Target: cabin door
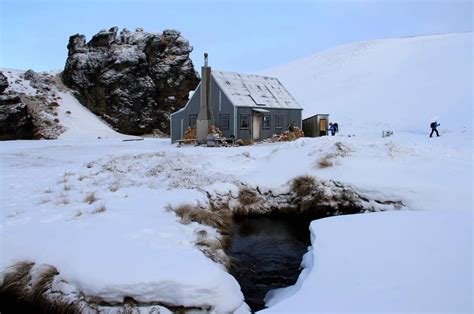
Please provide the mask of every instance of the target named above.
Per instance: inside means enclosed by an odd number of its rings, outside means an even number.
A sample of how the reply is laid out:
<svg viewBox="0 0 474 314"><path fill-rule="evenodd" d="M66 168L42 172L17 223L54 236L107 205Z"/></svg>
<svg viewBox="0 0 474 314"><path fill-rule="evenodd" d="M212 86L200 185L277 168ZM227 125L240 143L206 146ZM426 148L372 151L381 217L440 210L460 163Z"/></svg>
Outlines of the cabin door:
<svg viewBox="0 0 474 314"><path fill-rule="evenodd" d="M253 114L252 132L253 136L253 140L257 140L260 139L260 132L262 120L262 116L259 114Z"/></svg>
<svg viewBox="0 0 474 314"><path fill-rule="evenodd" d="M323 118L319 120L319 136L323 136L327 135L328 124L327 119Z"/></svg>

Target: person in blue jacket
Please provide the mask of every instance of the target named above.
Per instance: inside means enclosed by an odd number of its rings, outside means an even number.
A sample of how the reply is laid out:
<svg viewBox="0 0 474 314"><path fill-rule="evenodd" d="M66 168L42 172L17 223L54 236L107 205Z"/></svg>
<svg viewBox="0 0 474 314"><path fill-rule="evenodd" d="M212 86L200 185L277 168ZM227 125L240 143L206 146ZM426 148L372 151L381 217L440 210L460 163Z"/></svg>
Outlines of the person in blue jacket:
<svg viewBox="0 0 474 314"><path fill-rule="evenodd" d="M329 123L329 132L330 132L332 136L334 136L336 132L336 128L334 124L333 123Z"/></svg>
<svg viewBox="0 0 474 314"><path fill-rule="evenodd" d="M435 121L430 124L431 129L430 138L433 136L433 133L437 133L436 134L438 138L440 136L438 131L437 128L437 127L441 125L436 121Z"/></svg>

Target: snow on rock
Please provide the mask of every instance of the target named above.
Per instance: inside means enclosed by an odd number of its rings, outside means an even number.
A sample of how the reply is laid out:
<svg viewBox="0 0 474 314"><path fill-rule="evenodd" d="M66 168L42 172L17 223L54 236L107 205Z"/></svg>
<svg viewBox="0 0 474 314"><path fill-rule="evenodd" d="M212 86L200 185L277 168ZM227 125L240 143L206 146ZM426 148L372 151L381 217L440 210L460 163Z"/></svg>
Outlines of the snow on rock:
<svg viewBox="0 0 474 314"><path fill-rule="evenodd" d="M434 116L439 117L441 131L454 130L463 131L472 133L472 65L472 33L438 35L387 39L358 42L334 48L267 70L264 74L277 77L301 104L304 109L303 116L307 117L320 113L329 113L331 121L337 121L342 132L346 134L376 133L378 136L385 129L427 132Z"/></svg>
<svg viewBox="0 0 474 314"><path fill-rule="evenodd" d="M312 222L310 228L312 236L312 247L303 259L303 270L296 284L292 287L274 290L267 295L267 309L258 313L339 312L445 312L473 312L472 297L473 293L472 280L472 211L468 211L400 212L389 212L354 215L328 218Z"/></svg>
<svg viewBox="0 0 474 314"><path fill-rule="evenodd" d="M77 91L81 102L120 132L139 135L150 133L156 129L169 134L169 114L184 106L188 99L189 91L195 89L199 82L192 62L189 56L193 48L185 38L176 30L166 30L161 33L150 33L138 28L134 33L125 29L118 33L118 27L98 32L87 44L84 35L77 34L70 37L68 47L68 56L62 77L66 85Z"/></svg>

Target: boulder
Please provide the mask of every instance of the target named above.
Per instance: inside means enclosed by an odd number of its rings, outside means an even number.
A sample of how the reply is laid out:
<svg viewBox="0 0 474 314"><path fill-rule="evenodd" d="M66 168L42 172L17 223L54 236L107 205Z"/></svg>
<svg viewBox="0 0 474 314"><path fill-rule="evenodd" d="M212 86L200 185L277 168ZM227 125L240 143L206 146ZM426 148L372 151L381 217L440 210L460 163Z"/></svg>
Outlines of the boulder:
<svg viewBox="0 0 474 314"><path fill-rule="evenodd" d="M184 106L188 100L189 91L194 90L200 81L189 56L193 48L185 38L177 30L166 30L161 33L148 33L137 27L135 32L124 29L119 32L117 27L98 32L87 44L84 35L77 34L70 37L68 47L68 56L62 76L63 83L76 91L76 95L82 104L101 117L121 133L138 135L148 133L156 129L169 134L169 114Z"/></svg>
<svg viewBox="0 0 474 314"><path fill-rule="evenodd" d="M17 95L0 95L0 140L32 139L34 138L34 126L26 104L22 102L21 98Z"/></svg>
<svg viewBox="0 0 474 314"><path fill-rule="evenodd" d="M1 72L0 73L0 94L4 94L3 93L8 86L8 81L6 76Z"/></svg>

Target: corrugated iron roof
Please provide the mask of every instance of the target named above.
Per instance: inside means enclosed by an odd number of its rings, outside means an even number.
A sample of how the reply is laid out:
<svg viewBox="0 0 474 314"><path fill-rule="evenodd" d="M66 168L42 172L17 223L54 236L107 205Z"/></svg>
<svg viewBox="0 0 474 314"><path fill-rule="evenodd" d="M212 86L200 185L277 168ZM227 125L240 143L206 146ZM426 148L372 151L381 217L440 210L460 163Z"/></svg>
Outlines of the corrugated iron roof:
<svg viewBox="0 0 474 314"><path fill-rule="evenodd" d="M232 72L213 71L210 72L219 85L235 106L244 107L278 108L291 109L303 109L284 87L277 78L248 74L244 74Z"/></svg>

